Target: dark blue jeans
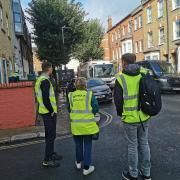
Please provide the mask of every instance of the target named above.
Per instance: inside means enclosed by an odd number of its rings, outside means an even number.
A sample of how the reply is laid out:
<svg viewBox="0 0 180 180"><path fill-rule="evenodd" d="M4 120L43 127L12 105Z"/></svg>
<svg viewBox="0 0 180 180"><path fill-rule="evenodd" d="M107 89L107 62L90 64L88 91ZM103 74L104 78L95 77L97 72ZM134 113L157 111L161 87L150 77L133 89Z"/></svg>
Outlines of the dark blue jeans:
<svg viewBox="0 0 180 180"><path fill-rule="evenodd" d="M84 168L87 169L88 169L91 164L91 159L92 143L92 136L90 135L86 135L82 136L74 136L75 145L76 151L76 160L77 162L81 162L84 161Z"/></svg>
<svg viewBox="0 0 180 180"><path fill-rule="evenodd" d="M46 115L42 115L44 123L45 131L45 156L44 160L48 161L51 157L54 152L54 143L56 136L56 120L57 116L55 114L53 117L49 114L44 114Z"/></svg>

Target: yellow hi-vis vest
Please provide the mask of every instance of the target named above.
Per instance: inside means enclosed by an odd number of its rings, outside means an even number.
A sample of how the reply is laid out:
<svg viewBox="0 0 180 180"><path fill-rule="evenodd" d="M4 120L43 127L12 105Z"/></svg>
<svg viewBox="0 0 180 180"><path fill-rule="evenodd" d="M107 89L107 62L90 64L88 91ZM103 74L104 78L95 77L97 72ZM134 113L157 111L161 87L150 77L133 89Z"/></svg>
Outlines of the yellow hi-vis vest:
<svg viewBox="0 0 180 180"><path fill-rule="evenodd" d="M141 111L138 106L139 104L139 86L140 80L142 76L140 75L135 76L131 76L121 73L119 73L116 77L119 83L123 90L123 98L124 100L122 118L123 122L128 123L139 123L141 120L142 122L147 120L151 117L150 116Z"/></svg>
<svg viewBox="0 0 180 180"><path fill-rule="evenodd" d="M44 106L43 101L41 88L40 88L42 81L47 80L48 80L50 84L50 88L49 95L50 102L55 113L57 113L57 107L55 95L53 87L51 83L48 78L49 77L44 76L46 75L41 75L37 80L35 86L35 91L37 100L39 104L39 108L38 110L40 114L45 114L49 113L49 110Z"/></svg>
<svg viewBox="0 0 180 180"><path fill-rule="evenodd" d="M92 91L88 91L78 90L74 92L70 92L68 96L69 98L70 106L70 110L71 130L73 135L90 135L95 134L99 132L99 128L96 123L95 120L94 114L92 112L91 100L92 98Z"/></svg>

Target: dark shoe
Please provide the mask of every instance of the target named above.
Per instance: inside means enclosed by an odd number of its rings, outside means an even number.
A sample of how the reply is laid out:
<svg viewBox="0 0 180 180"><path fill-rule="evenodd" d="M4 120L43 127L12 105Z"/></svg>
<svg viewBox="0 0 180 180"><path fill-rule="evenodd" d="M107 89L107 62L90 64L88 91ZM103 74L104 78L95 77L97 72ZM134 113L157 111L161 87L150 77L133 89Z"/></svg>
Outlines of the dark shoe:
<svg viewBox="0 0 180 180"><path fill-rule="evenodd" d="M56 153L53 153L53 155L51 157L52 160L62 160L64 158Z"/></svg>
<svg viewBox="0 0 180 180"><path fill-rule="evenodd" d="M128 180L137 180L139 178L132 177L129 172L124 171L122 174L123 179Z"/></svg>
<svg viewBox="0 0 180 180"><path fill-rule="evenodd" d="M140 174L143 180L151 180L151 176L147 176L143 175L142 171L140 171Z"/></svg>
<svg viewBox="0 0 180 180"><path fill-rule="evenodd" d="M60 166L60 164L52 160L46 161L44 160L42 164L44 168L45 167L55 168Z"/></svg>

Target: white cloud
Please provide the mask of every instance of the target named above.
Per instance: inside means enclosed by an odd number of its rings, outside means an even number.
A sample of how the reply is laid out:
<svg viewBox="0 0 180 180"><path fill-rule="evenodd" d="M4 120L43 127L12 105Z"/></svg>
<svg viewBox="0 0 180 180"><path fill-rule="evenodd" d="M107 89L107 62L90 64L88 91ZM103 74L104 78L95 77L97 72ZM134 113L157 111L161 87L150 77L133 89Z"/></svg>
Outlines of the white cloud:
<svg viewBox="0 0 180 180"><path fill-rule="evenodd" d="M106 25L107 27L107 22L108 16L111 16L113 19L113 24L117 23L119 21L124 17L127 15L140 4L140 0L125 0L127 1L119 0L86 0L89 2L86 2L85 6L84 6L87 12L89 12L89 16L87 17L94 18L99 18L105 27Z"/></svg>

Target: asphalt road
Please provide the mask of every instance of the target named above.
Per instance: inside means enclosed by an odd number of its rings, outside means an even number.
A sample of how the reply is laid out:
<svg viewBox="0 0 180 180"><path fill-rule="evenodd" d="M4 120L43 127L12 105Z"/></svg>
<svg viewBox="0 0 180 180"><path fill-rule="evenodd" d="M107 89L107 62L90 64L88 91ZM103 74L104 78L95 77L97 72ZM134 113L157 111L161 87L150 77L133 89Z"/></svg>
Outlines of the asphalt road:
<svg viewBox="0 0 180 180"><path fill-rule="evenodd" d="M10 149L0 150L0 180L73 180L85 180L83 179L92 180L117 180L121 179L121 174L123 170L127 168L126 142L123 131L122 124L116 114L115 108L113 104L101 104L101 110L113 115L113 121L109 125L102 128L99 141L94 142L93 155L93 162L96 167L96 171L91 175L83 178L82 171L77 171L74 167L74 162L75 160L73 139L69 137L65 139L56 141L56 149L58 153L62 154L64 158L61 162L61 167L54 169L46 169L42 167L40 163L43 157L44 144L42 143L20 147L15 147ZM167 94L163 96L163 109L159 115L151 120L150 131L149 137L150 141L152 160L152 180L180 180L180 109L180 95L174 94Z"/></svg>

